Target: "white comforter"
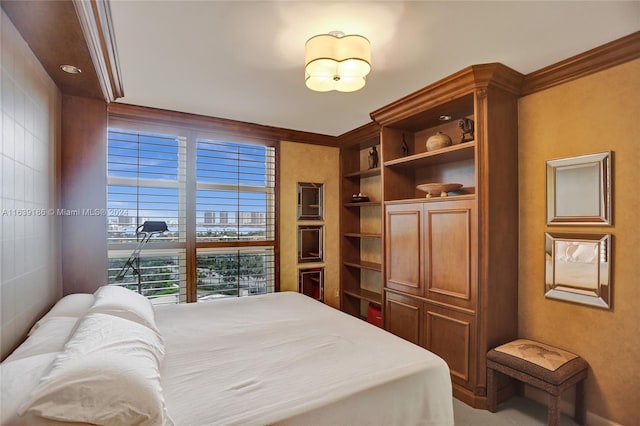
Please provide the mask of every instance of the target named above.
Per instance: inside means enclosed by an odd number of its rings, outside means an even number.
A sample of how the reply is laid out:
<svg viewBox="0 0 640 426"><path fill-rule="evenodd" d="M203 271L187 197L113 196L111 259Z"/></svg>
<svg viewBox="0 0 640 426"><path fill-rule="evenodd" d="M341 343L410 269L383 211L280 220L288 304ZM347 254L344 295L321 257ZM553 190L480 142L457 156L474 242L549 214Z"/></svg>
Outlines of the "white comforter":
<svg viewBox="0 0 640 426"><path fill-rule="evenodd" d="M442 359L423 349L366 323L297 293L286 292L204 303L160 306L156 308L156 321L165 341L166 353L161 372L163 390L169 413L177 425L250 424L279 424L412 425L453 425L452 393L448 366Z"/></svg>

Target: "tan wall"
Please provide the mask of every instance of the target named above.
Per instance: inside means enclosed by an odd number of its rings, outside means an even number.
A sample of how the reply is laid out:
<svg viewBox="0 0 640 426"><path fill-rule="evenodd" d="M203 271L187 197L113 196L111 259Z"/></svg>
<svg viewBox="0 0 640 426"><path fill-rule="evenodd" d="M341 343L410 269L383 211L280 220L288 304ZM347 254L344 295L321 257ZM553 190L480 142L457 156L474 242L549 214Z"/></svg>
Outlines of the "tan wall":
<svg viewBox="0 0 640 426"><path fill-rule="evenodd" d="M591 365L584 394L589 417L594 415L626 425L637 424L640 411L638 400L640 389L640 284L638 268L640 264L640 233L638 229L640 206L640 129L637 124L640 117L640 60L636 60L523 98L519 101L519 173L520 215L519 333L521 337L534 339L566 349L581 355ZM545 298L543 290L544 276L544 235L546 231L596 233L611 233L613 237L613 310L609 311ZM613 227L577 227L547 226L545 211L545 160L605 151L613 151L612 175L613 187Z"/></svg>
<svg viewBox="0 0 640 426"><path fill-rule="evenodd" d="M2 190L0 194L0 251L1 255L0 276L1 301L0 359L4 358L25 336L31 326L61 295L62 290L59 272L58 218L54 210L58 207L57 194L58 185L57 170L60 135L60 92L3 10L0 17L1 41L2 132L0 138L0 180Z"/></svg>
<svg viewBox="0 0 640 426"><path fill-rule="evenodd" d="M325 239L325 303L339 309L339 199L339 149L321 146L288 142L282 142L280 146L280 283L281 291L297 291L298 281L297 246L297 182L324 183L325 205L324 213ZM305 268L319 264L304 264ZM300 222L308 224L312 222Z"/></svg>

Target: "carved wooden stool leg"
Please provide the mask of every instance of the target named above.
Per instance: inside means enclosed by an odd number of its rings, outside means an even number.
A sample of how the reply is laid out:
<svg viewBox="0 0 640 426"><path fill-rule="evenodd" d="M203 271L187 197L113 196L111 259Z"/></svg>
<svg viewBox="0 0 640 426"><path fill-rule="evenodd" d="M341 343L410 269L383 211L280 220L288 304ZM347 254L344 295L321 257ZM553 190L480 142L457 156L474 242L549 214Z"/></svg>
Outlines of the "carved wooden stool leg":
<svg viewBox="0 0 640 426"><path fill-rule="evenodd" d="M548 420L548 426L559 426L560 424L561 411L560 408L560 395L555 395L549 394Z"/></svg>

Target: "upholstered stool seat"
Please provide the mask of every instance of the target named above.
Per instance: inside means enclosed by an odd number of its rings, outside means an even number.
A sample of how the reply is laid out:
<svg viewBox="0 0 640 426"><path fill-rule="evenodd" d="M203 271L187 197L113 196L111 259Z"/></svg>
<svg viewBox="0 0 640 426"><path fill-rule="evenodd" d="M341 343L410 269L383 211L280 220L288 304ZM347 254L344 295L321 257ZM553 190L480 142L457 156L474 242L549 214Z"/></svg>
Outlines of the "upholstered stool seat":
<svg viewBox="0 0 640 426"><path fill-rule="evenodd" d="M562 392L576 384L575 409L574 418L577 424L584 424L583 386L588 370L588 364L577 355L551 346L527 339L519 339L490 350L487 354L487 384L488 410L495 413L497 409L497 384L495 376L496 371L516 379L546 392L549 396L548 421L549 426L558 426L560 422L560 401Z"/></svg>

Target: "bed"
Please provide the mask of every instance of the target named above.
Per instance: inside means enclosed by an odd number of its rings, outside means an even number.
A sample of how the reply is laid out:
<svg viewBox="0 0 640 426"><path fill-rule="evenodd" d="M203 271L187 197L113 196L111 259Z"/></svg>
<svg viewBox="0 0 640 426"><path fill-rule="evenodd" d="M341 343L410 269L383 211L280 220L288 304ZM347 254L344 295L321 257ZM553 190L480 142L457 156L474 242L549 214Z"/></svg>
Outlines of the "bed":
<svg viewBox="0 0 640 426"><path fill-rule="evenodd" d="M156 425L348 425L453 425L451 382L447 364L436 355L377 328L298 293L286 292L200 303L154 306L138 294L119 287L105 285L94 294L78 294L66 296L35 324L26 341L1 363L2 383L1 425L127 424Z"/></svg>

